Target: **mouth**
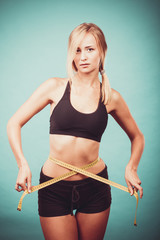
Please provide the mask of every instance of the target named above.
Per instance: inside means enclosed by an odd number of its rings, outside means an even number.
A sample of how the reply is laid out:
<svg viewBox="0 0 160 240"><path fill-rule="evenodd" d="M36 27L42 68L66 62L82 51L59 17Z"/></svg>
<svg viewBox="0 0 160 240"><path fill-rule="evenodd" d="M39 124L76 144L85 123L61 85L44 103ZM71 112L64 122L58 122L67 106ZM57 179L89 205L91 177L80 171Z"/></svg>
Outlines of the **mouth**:
<svg viewBox="0 0 160 240"><path fill-rule="evenodd" d="M84 64L80 64L81 67L85 67L91 65L87 63Z"/></svg>

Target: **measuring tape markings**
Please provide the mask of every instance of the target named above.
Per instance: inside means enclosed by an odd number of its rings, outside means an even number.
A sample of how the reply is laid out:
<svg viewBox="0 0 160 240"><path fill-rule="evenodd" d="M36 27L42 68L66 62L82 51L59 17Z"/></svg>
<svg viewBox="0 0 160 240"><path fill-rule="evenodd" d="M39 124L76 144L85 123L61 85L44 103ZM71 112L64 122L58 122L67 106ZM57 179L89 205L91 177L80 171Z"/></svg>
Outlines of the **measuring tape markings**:
<svg viewBox="0 0 160 240"><path fill-rule="evenodd" d="M85 167L80 168L69 164L61 161L57 159L53 158L51 158L50 155L48 159L59 165L71 170L72 170L71 172L67 173L40 184L31 188L31 192L33 192L39 190L52 184L62 180L66 178L74 175L78 173L87 176L104 183L117 188L126 192L129 192L128 188L124 186L102 177L87 171L84 170L87 169L94 165L99 161L99 157L93 162L88 165L83 166ZM21 211L23 198L28 194L28 190L25 190L20 199L17 210ZM134 189L134 194L133 194L135 197L137 202L136 207L135 214L134 225L137 226L136 222L136 218L138 203L139 199L138 194Z"/></svg>
<svg viewBox="0 0 160 240"><path fill-rule="evenodd" d="M112 181L99 176L92 173L79 168L75 166L71 165L67 163L65 163L57 159L49 157L49 161L50 160L61 166L79 173L92 178L101 182L104 182L102 183L108 184L119 189L130 193L127 187L124 186L119 184ZM138 194L134 189L134 194L133 194L135 197L137 201L135 214L134 225L137 226L136 221L136 216L138 204L139 196L138 198Z"/></svg>
<svg viewBox="0 0 160 240"><path fill-rule="evenodd" d="M57 182L67 178L69 177L77 174L77 172L73 171L71 171L67 173L52 179L42 183L36 186L33 186L31 189L31 193L46 187ZM28 194L28 190L25 190L22 195L19 201L18 205L17 210L21 211L22 207L22 202L24 197ZM96 164L99 160L99 156L96 160L89 164L82 167L82 169L87 169L91 167Z"/></svg>

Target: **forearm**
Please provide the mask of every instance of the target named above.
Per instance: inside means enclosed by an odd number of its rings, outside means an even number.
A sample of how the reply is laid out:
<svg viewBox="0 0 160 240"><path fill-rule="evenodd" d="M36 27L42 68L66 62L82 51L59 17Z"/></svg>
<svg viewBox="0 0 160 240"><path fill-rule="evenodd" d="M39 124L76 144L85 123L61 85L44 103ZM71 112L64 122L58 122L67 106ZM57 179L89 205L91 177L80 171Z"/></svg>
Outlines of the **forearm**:
<svg viewBox="0 0 160 240"><path fill-rule="evenodd" d="M21 126L17 123L11 119L8 121L7 128L7 133L10 145L17 162L18 167L20 168L22 166L27 164L27 162L25 158L22 150L21 135Z"/></svg>
<svg viewBox="0 0 160 240"><path fill-rule="evenodd" d="M127 163L127 167L129 167L135 170L137 170L139 164L144 148L145 144L145 140L143 134L141 134L137 136L131 141L131 155L128 165Z"/></svg>

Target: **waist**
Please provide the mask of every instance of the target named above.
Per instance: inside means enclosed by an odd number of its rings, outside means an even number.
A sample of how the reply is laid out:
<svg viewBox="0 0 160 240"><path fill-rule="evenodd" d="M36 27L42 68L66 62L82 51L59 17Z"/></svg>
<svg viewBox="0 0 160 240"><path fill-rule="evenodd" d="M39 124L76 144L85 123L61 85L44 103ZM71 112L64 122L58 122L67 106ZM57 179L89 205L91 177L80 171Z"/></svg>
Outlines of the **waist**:
<svg viewBox="0 0 160 240"><path fill-rule="evenodd" d="M72 165L80 168L86 165L91 164L91 167L90 167L86 170L94 174L96 174L100 172L105 168L105 164L103 160L101 158L97 157L98 158L91 160L93 161L67 161L63 159L56 159L65 165L65 163L70 164ZM71 171L64 166L61 166L56 163L57 162L51 161L51 159L55 159L54 155L53 157L52 155L50 160L50 158L47 159L42 168L42 171L46 176L54 178L67 173ZM87 177L79 173L76 174L76 175L69 177L66 179L67 181L80 180L87 178Z"/></svg>

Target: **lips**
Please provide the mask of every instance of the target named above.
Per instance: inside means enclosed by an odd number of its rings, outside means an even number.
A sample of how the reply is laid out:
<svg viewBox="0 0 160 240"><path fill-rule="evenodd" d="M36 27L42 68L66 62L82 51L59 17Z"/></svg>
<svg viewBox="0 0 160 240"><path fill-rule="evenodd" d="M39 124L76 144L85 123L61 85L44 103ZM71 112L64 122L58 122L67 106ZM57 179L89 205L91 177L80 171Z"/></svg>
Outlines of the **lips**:
<svg viewBox="0 0 160 240"><path fill-rule="evenodd" d="M89 66L89 64L87 63L83 64L80 64L80 66L85 67L85 66Z"/></svg>

